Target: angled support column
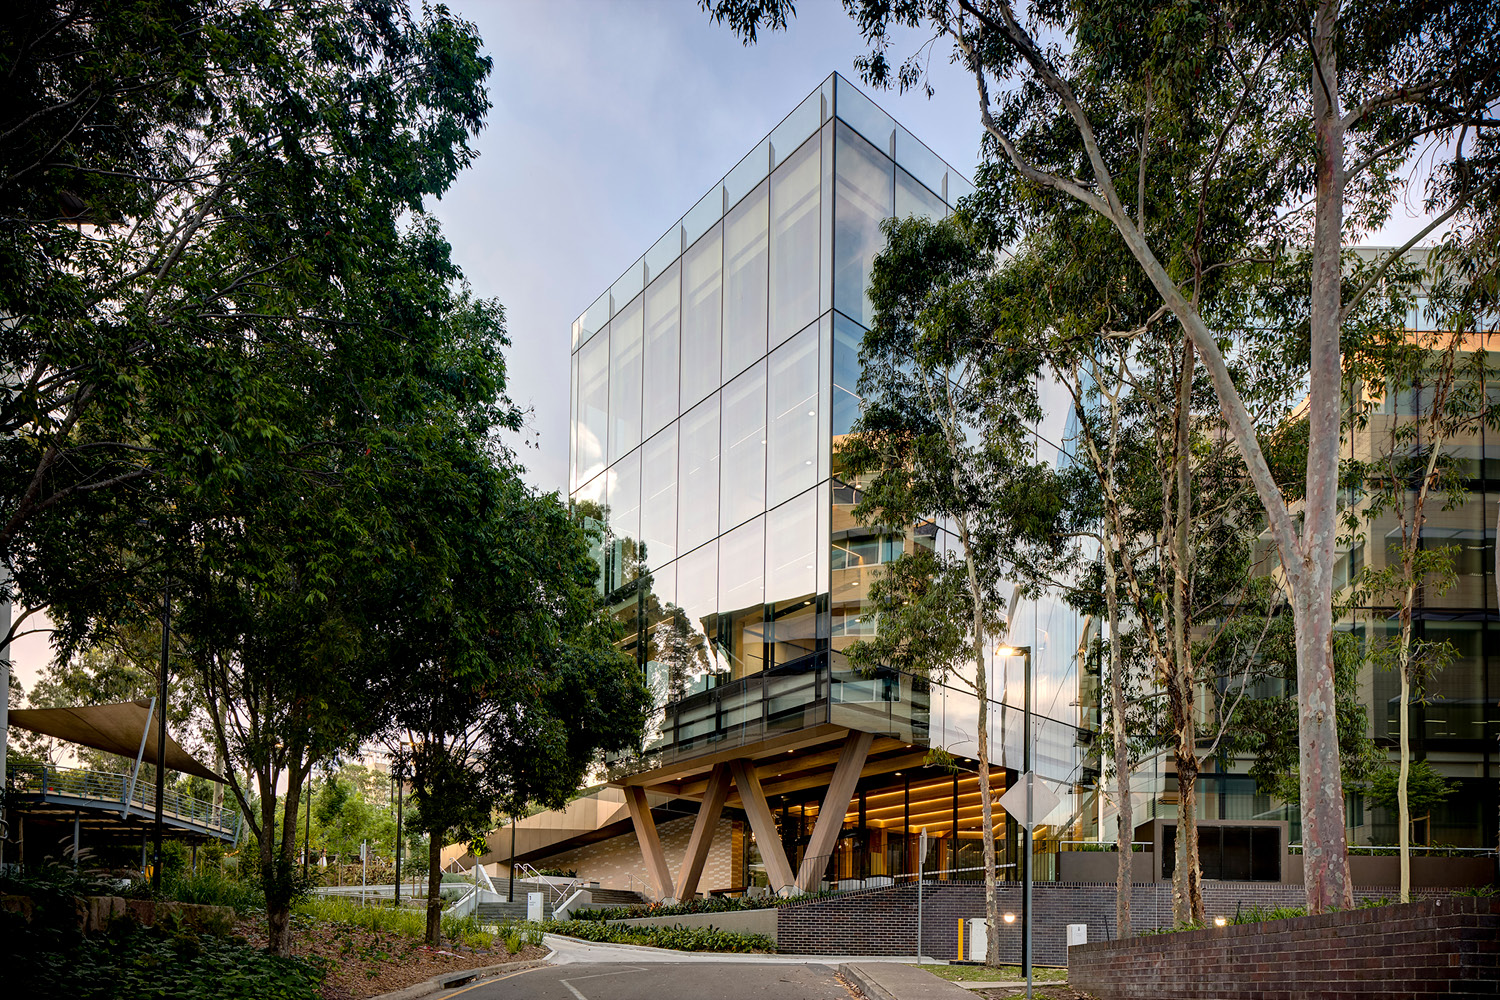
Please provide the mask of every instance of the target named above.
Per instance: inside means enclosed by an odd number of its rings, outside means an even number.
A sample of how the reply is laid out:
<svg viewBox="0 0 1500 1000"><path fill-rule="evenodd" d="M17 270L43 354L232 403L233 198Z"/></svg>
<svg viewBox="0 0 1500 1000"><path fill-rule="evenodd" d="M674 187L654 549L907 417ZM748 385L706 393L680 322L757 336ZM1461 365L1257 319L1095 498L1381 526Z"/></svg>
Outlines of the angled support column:
<svg viewBox="0 0 1500 1000"><path fill-rule="evenodd" d="M624 793L627 807L651 879L656 890L658 899L670 899L673 894L673 887L663 850L646 795L645 789L638 786L625 786Z"/></svg>
<svg viewBox="0 0 1500 1000"><path fill-rule="evenodd" d="M718 763L711 772L683 861L676 888L678 901L692 899L697 891L697 887L713 836L718 824L729 789L730 779L728 767Z"/></svg>
<svg viewBox="0 0 1500 1000"><path fill-rule="evenodd" d="M803 892L811 892L837 843L848 807L874 739L873 734L851 732L845 743L831 778L797 877L797 886Z"/></svg>
<svg viewBox="0 0 1500 1000"><path fill-rule="evenodd" d="M756 843L766 868L772 890L779 895L796 894L796 883L753 763L746 760L734 760L730 765L732 775L741 797L743 807L755 836Z"/></svg>

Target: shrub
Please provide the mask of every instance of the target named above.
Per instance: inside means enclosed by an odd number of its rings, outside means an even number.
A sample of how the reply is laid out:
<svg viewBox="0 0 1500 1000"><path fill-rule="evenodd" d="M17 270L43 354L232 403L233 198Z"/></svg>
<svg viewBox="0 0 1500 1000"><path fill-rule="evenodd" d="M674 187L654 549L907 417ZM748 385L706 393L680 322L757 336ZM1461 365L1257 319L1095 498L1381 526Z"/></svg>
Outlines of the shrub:
<svg viewBox="0 0 1500 1000"><path fill-rule="evenodd" d="M642 945L686 951L753 952L775 952L775 943L768 936L723 931L712 928L688 928L680 926L635 926L589 921L549 921L539 926L540 931L598 942Z"/></svg>
<svg viewBox="0 0 1500 1000"><path fill-rule="evenodd" d="M243 881L226 874L216 868L204 867L197 875L183 874L162 883L162 898L186 903L229 906L242 916L264 910L266 903L264 891L257 883Z"/></svg>
<svg viewBox="0 0 1500 1000"><path fill-rule="evenodd" d="M645 917L672 916L706 913L731 912L772 908L799 903L803 903L840 894L836 890L788 897L762 897L757 899L721 897L698 898L671 905L656 903L641 905L581 909L573 912L574 920L607 921Z"/></svg>

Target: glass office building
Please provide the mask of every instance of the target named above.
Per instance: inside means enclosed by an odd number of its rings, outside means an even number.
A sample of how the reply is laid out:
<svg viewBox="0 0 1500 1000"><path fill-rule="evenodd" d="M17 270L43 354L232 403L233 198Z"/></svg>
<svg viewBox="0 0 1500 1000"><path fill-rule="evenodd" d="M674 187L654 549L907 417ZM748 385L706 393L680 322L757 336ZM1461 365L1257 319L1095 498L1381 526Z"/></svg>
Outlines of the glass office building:
<svg viewBox="0 0 1500 1000"><path fill-rule="evenodd" d="M627 633L625 642L658 698L659 710L640 752L615 762L614 778L691 804L708 797L713 767L740 761L756 766L790 866L829 842L826 877L857 878L915 870L914 843L922 828L930 835L928 868L956 874L977 867L980 835L977 779L934 772L921 763L929 745L966 757L977 753L978 704L959 683L890 672L869 678L849 670L842 651L872 629L864 602L873 575L905 548L957 546L944 524L927 521L896 535L868 530L851 516L860 485L841 474L837 444L858 417L859 348L871 309L866 292L874 256L883 248L882 221L893 216L943 217L972 188L969 182L836 73L796 108L581 315L572 327L571 498L608 528L599 555L601 586ZM1039 772L1069 784L1085 779L1079 731L1094 725L1078 661L1080 623L1067 608L1039 605L1016 609L1010 643L1029 646L1035 677L1035 754ZM1021 755L1020 696L1026 657L992 662L991 760L1014 773ZM859 733L871 735L847 804L828 799L840 749ZM762 870L762 836L750 830L734 877L753 882ZM845 817L837 838L813 839L818 812L834 807ZM1057 813L1065 825L1093 811L1074 795ZM746 807L738 783L727 795L731 811Z"/></svg>

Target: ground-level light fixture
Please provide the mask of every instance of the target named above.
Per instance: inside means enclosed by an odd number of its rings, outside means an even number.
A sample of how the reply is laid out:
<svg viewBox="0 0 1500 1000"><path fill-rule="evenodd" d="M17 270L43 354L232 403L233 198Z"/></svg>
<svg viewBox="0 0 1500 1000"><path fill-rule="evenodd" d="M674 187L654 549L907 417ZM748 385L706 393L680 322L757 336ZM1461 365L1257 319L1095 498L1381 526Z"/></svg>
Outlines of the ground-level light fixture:
<svg viewBox="0 0 1500 1000"><path fill-rule="evenodd" d="M1227 925L1227 919L1221 915L1214 918L1214 925L1217 927L1223 927Z"/></svg>

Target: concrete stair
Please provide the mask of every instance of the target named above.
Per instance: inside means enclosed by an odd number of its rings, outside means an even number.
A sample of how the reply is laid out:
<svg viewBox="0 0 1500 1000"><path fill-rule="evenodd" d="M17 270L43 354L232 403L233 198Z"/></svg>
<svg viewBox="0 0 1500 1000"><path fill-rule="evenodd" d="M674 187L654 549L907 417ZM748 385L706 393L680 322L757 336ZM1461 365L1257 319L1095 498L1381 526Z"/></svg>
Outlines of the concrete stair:
<svg viewBox="0 0 1500 1000"><path fill-rule="evenodd" d="M524 897L512 902L481 902L476 905L476 915L480 921L499 923L524 921L527 917L527 902ZM551 919L553 912L553 903L548 899L543 902L543 919Z"/></svg>
<svg viewBox="0 0 1500 1000"><path fill-rule="evenodd" d="M588 890L592 897L591 907L598 908L625 906L643 905L649 901L641 893L624 890L596 888Z"/></svg>

